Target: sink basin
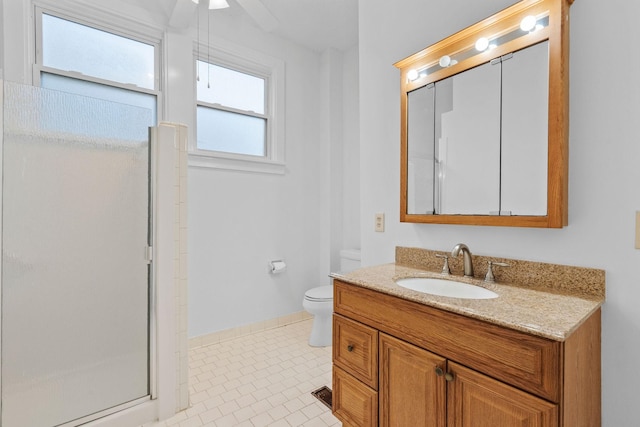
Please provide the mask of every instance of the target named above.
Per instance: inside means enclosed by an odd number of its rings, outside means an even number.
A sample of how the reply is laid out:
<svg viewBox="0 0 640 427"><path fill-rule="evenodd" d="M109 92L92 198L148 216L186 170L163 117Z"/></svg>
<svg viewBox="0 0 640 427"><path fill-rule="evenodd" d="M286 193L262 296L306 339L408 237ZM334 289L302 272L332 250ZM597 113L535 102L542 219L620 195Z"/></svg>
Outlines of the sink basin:
<svg viewBox="0 0 640 427"><path fill-rule="evenodd" d="M418 277L420 278L406 278L395 281L399 286L416 291L434 295L466 299L488 299L497 298L498 294L488 289L478 286L456 281L436 278Z"/></svg>

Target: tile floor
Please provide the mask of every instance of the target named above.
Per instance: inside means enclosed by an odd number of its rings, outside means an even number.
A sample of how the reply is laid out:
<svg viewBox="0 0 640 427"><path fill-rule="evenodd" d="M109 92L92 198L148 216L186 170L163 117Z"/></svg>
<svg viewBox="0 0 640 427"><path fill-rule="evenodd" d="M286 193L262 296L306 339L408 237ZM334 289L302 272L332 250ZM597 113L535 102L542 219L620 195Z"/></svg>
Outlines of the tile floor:
<svg viewBox="0 0 640 427"><path fill-rule="evenodd" d="M223 342L189 350L189 366L190 408L159 424L160 427L187 427L208 426L259 427L263 426L280 427L302 426L309 427L341 426L340 422L332 415L329 409L309 393L325 385L331 387L331 347L319 348L310 347L307 342L312 323L310 319L285 326L255 333Z"/></svg>

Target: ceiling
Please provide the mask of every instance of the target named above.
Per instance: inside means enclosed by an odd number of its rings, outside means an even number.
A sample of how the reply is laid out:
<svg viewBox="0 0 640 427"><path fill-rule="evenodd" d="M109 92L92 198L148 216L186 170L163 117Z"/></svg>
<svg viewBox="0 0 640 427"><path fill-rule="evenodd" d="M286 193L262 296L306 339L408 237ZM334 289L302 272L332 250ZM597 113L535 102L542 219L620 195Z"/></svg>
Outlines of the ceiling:
<svg viewBox="0 0 640 427"><path fill-rule="evenodd" d="M275 33L317 51L323 51L329 48L335 48L341 50L345 50L358 43L358 0L261 0L280 24Z"/></svg>
<svg viewBox="0 0 640 427"><path fill-rule="evenodd" d="M310 49L320 52L333 48L344 51L358 43L358 0L227 0L231 7L216 13L245 14L258 26L268 32L278 35ZM187 27L195 11L195 5L189 0L130 0L130 3L139 6L155 16L162 15L170 25ZM204 7L207 0L200 0Z"/></svg>

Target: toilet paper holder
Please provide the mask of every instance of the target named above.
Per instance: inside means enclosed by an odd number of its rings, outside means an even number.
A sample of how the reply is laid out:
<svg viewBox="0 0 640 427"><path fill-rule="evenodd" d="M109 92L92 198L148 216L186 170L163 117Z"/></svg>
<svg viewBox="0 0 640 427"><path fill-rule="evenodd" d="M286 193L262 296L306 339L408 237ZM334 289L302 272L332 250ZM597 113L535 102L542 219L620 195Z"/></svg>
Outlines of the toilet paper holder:
<svg viewBox="0 0 640 427"><path fill-rule="evenodd" d="M282 260L273 260L269 262L269 267L270 273L275 274L281 273L286 270L286 263Z"/></svg>

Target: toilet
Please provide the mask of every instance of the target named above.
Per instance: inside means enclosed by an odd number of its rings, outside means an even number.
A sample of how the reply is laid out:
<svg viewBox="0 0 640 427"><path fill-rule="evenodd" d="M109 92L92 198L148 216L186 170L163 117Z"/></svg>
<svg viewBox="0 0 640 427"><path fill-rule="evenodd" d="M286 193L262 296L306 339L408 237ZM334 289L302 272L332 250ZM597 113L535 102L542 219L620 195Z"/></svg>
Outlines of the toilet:
<svg viewBox="0 0 640 427"><path fill-rule="evenodd" d="M316 347L332 346L332 324L333 302L333 285L327 285L312 288L306 292L303 301L303 308L314 317L311 333L309 339L309 345ZM340 272L345 273L352 271L360 267L360 249L345 249L340 252Z"/></svg>

